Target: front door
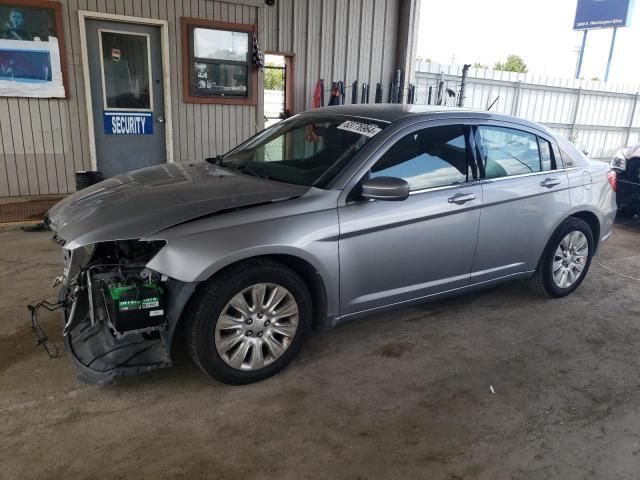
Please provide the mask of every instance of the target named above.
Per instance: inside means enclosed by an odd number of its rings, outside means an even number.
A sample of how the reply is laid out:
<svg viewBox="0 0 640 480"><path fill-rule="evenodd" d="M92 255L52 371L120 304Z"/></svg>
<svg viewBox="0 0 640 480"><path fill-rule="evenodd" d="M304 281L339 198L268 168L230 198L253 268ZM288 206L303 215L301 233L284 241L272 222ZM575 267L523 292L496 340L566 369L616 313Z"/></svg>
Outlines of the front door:
<svg viewBox="0 0 640 480"><path fill-rule="evenodd" d="M87 20L86 27L96 152L97 167L105 178L148 166L164 163L166 159L162 63L160 27L99 20Z"/></svg>
<svg viewBox="0 0 640 480"><path fill-rule="evenodd" d="M428 296L468 286L474 257L482 202L482 190L470 168L469 127L461 125L444 125L427 128L418 128L403 137L387 150L364 177L388 176L406 179L412 192L407 200L395 202L374 200L366 201L354 197L339 209L340 233L339 247L340 267L341 313L347 315Z"/></svg>

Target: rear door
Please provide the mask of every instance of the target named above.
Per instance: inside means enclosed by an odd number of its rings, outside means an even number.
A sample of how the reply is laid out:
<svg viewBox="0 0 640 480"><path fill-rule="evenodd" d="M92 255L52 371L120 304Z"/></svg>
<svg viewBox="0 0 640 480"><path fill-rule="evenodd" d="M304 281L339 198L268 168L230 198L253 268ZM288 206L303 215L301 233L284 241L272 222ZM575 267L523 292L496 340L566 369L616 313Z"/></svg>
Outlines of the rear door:
<svg viewBox="0 0 640 480"><path fill-rule="evenodd" d="M354 181L377 176L403 177L411 186L410 197L403 201L365 200L358 196L359 186L352 187L346 202L339 209L340 233L339 247L340 264L341 313L345 315L400 303L468 285L476 243L482 200L482 190L470 166L470 126L459 124L434 126L426 129L424 124L400 132L388 142L376 159Z"/></svg>
<svg viewBox="0 0 640 480"><path fill-rule="evenodd" d="M570 210L570 202L568 178L563 168L558 150L553 139L539 132L519 125L501 122L490 122L474 127L474 140L482 177L483 203L477 249L471 276L471 283L478 283L535 269L542 252L554 229Z"/></svg>

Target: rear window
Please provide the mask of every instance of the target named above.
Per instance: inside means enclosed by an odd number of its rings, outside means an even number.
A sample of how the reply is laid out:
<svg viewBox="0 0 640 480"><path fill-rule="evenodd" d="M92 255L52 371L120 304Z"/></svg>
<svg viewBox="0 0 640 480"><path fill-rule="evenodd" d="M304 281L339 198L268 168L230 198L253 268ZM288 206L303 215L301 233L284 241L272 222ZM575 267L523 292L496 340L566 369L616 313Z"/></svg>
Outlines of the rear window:
<svg viewBox="0 0 640 480"><path fill-rule="evenodd" d="M558 142L562 159L562 163L564 164L564 168L569 168L580 165L586 157L585 158L584 154L572 143L563 137L558 138Z"/></svg>

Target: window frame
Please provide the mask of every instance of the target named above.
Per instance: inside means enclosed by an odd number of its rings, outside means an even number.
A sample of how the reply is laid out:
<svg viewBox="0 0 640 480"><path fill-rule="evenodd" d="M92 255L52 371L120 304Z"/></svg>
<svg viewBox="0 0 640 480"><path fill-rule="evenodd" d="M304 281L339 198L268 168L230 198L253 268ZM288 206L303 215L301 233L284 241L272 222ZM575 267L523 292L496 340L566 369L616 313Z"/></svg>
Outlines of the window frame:
<svg viewBox="0 0 640 480"><path fill-rule="evenodd" d="M558 164L556 159L555 150L552 142L538 135L537 134L538 149L541 162L541 172L553 172L558 170ZM541 143L543 141L549 144L549 149L551 166L551 170L544 170L543 167L542 152Z"/></svg>
<svg viewBox="0 0 640 480"><path fill-rule="evenodd" d="M258 71L252 60L252 39L256 32L256 25L209 20L190 17L181 17L182 33L182 58L183 98L185 103L238 105L257 106L258 76ZM194 65L196 61L194 54L194 36L192 31L196 28L248 33L247 84L247 95L222 95L200 96L192 93L192 86L194 78ZM244 65L244 62L224 61L213 61L209 62L227 65Z"/></svg>
<svg viewBox="0 0 640 480"><path fill-rule="evenodd" d="M551 137L538 130L528 128L524 125L515 123L486 121L474 123L473 128L472 142L474 143L474 154L479 171L480 177L482 182L490 182L532 176L549 175L566 169L561 160L559 162L559 147L555 140ZM508 129L518 131L535 136L540 160L540 171L492 178L486 178L480 150L482 146L482 140L480 136L480 127L490 127ZM545 141L549 143L551 147L552 170L542 170L542 153L540 147L540 141Z"/></svg>

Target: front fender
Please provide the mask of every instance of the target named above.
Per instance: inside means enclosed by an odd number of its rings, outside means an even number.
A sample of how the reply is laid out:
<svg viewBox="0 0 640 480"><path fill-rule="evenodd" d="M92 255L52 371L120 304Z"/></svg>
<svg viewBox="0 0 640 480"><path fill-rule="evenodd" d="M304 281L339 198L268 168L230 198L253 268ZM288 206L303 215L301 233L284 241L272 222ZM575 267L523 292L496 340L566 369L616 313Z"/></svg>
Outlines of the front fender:
<svg viewBox="0 0 640 480"><path fill-rule="evenodd" d="M329 316L339 314L338 300L339 270L338 247L338 222L336 208L302 214L244 223L220 228L209 229L197 222L179 227L180 231L164 232L161 236L168 242L146 266L151 269L181 282L194 283L205 281L224 268L232 264L255 257L269 255L286 255L295 257L308 263L318 272L325 286L327 294L327 312Z"/></svg>

